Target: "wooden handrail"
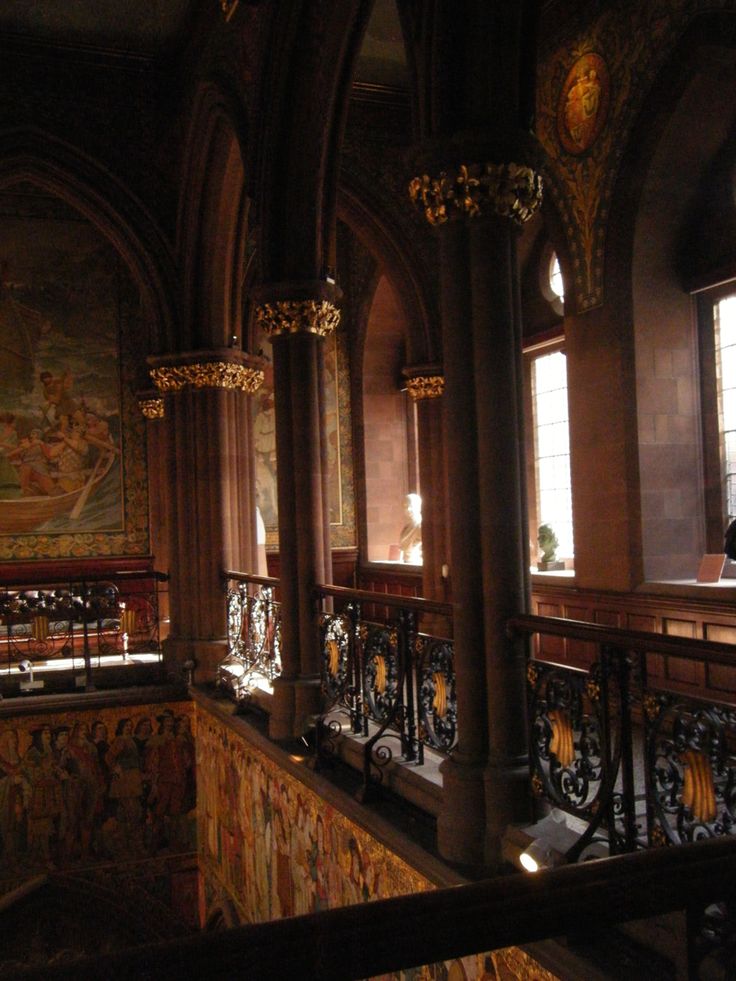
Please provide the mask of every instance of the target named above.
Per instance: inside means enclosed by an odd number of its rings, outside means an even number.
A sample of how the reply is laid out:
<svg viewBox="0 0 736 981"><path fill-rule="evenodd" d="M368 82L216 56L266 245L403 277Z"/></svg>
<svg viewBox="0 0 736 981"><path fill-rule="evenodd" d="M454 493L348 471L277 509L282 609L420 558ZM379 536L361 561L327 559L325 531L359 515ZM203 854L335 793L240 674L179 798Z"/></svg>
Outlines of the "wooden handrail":
<svg viewBox="0 0 736 981"><path fill-rule="evenodd" d="M625 650L647 653L658 653L703 662L736 666L736 645L718 642L670 636L642 631L635 631L562 618L530 615L519 615L508 620L507 628L511 633L541 634L561 636L571 639L590 642L599 645L607 645Z"/></svg>
<svg viewBox="0 0 736 981"><path fill-rule="evenodd" d="M346 981L564 935L570 931L582 938L603 926L687 908L695 909L733 895L736 878L736 840L720 838L676 848L662 848L559 868L533 875L516 875L253 925L151 945L33 973L17 972L16 977L96 981L100 979L221 979L244 978L272 981L294 978Z"/></svg>
<svg viewBox="0 0 736 981"><path fill-rule="evenodd" d="M266 586L277 587L281 581L277 578L257 575L230 570L224 570L222 573L223 580L234 580L239 582L252 583Z"/></svg>
<svg viewBox="0 0 736 981"><path fill-rule="evenodd" d="M0 577L0 590L23 590L28 588L68 586L78 584L91 584L105 582L115 582L135 580L145 580L168 581L170 577L168 573L152 570L119 570L106 573L97 573L63 576L41 576L25 575L13 578L6 576Z"/></svg>
<svg viewBox="0 0 736 981"><path fill-rule="evenodd" d="M437 613L448 617L452 616L453 609L450 604L439 602L417 597L400 596L393 594L381 593L323 584L319 584L314 587L315 595L319 597L330 597L358 601L362 603L369 603L379 606L387 606L414 610L419 613Z"/></svg>

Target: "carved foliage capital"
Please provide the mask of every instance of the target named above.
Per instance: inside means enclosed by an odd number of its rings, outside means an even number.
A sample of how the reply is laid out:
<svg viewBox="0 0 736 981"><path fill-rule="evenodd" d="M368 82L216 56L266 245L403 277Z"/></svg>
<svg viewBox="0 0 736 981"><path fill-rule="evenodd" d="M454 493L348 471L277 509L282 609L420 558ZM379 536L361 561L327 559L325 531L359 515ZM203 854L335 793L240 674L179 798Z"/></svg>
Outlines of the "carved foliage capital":
<svg viewBox="0 0 736 981"><path fill-rule="evenodd" d="M406 386L410 397L415 401L437 398L443 396L445 383L444 376L440 375L419 375L407 379Z"/></svg>
<svg viewBox="0 0 736 981"><path fill-rule="evenodd" d="M206 362L157 367L151 369L150 375L159 392L177 392L186 387L201 388L219 388L244 391L249 394L254 393L263 382L264 374L262 370L236 363L221 361Z"/></svg>
<svg viewBox="0 0 736 981"><path fill-rule="evenodd" d="M453 218L495 214L522 224L534 215L542 202L542 177L530 167L513 163L503 164L465 164L443 171L435 178L426 174L413 178L409 185L409 195L416 206L422 209L430 225L440 225Z"/></svg>
<svg viewBox="0 0 736 981"><path fill-rule="evenodd" d="M337 328L340 318L340 312L334 304L327 300L313 300L286 300L260 304L256 309L257 323L264 333L271 337L283 334L312 333L322 336L327 336Z"/></svg>
<svg viewBox="0 0 736 981"><path fill-rule="evenodd" d="M142 414L146 419L151 420L164 418L164 400L161 398L147 398L145 399L140 399L138 403Z"/></svg>

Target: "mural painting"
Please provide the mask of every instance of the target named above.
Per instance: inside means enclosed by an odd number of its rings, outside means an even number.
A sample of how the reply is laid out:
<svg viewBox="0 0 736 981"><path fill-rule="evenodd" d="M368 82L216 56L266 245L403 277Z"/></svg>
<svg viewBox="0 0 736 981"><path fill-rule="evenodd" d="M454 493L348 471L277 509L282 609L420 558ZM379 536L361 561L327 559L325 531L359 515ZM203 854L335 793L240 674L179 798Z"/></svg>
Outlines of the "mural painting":
<svg viewBox="0 0 736 981"><path fill-rule="evenodd" d="M219 881L238 908L243 922L256 922L430 889L430 882L304 785L285 772L219 721L199 713L197 718L198 826L199 851L203 867Z"/></svg>
<svg viewBox="0 0 736 981"><path fill-rule="evenodd" d="M21 185L0 194L0 354L4 370L0 382L0 555L7 558L32 558L55 555L132 553L146 551L145 470L142 439L138 450L130 428L132 385L120 351L123 331L135 317L136 294L114 250L93 225L62 202ZM142 520L133 521L132 540L126 529L135 508L143 510Z"/></svg>
<svg viewBox="0 0 736 981"><path fill-rule="evenodd" d="M194 851L195 759L191 704L180 703L17 718L0 722L0 881L39 871L84 867L95 863L136 859Z"/></svg>
<svg viewBox="0 0 736 981"><path fill-rule="evenodd" d="M348 372L344 335L338 330L324 340L325 415L331 536L333 547L354 545L354 515ZM266 360L264 383L254 397L255 412L253 427L256 473L256 499L266 528L267 546L278 547L278 518L275 411L272 344L262 332L256 339L256 349Z"/></svg>
<svg viewBox="0 0 736 981"><path fill-rule="evenodd" d="M257 922L433 889L435 885L332 806L278 766L222 722L198 710L197 715L198 834L200 865L204 874L205 913L233 905L240 923ZM476 954L449 962L421 966L381 976L380 981L473 981L477 979L537 977L546 981L556 980L519 949L511 948L491 954Z"/></svg>

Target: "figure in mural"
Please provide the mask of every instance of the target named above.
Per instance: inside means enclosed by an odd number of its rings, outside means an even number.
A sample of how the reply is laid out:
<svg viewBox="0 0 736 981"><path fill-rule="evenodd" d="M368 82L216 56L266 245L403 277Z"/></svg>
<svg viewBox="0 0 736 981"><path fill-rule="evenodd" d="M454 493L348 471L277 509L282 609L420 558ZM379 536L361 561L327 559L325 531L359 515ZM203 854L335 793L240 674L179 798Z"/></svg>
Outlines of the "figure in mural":
<svg viewBox="0 0 736 981"><path fill-rule="evenodd" d="M77 413L70 423L68 415L63 414L56 432L56 443L48 449L49 459L56 461L58 486L65 492L70 492L83 487L89 475L87 467L89 450L89 445L85 437L84 423Z"/></svg>
<svg viewBox="0 0 736 981"><path fill-rule="evenodd" d="M26 827L26 814L30 793L30 786L25 775L19 751L17 730L9 729L0 733L0 846L3 863L6 867L14 868L23 850Z"/></svg>
<svg viewBox="0 0 736 981"><path fill-rule="evenodd" d="M145 769L150 776L151 784L149 796L152 818L152 835L154 849L166 842L170 847L183 845L183 838L180 818L185 812L184 808L187 795L188 781L194 762L192 746L182 731L177 732L176 718L169 710L158 717L159 726L157 734L150 739L145 759Z"/></svg>
<svg viewBox="0 0 736 981"><path fill-rule="evenodd" d="M15 415L10 412L0 413L0 488L16 486L18 482L18 471L8 459L8 454L17 447L19 439L17 429L17 421Z"/></svg>
<svg viewBox="0 0 736 981"><path fill-rule="evenodd" d="M69 393L73 385L72 373L68 370L59 376L53 376L49 370L41 371L39 378L43 389L44 408L43 413L46 428L53 428L58 422L62 415L72 416L78 409L78 405Z"/></svg>
<svg viewBox="0 0 736 981"><path fill-rule="evenodd" d="M63 493L52 476L50 466L52 455L51 449L44 440L42 430L38 428L33 428L29 435L21 439L15 449L10 450L6 454L7 459L17 467L21 493L25 496L50 495Z"/></svg>
<svg viewBox="0 0 736 981"><path fill-rule="evenodd" d="M406 494L405 506L407 521L400 534L399 545L403 562L414 564L422 564L422 500L420 495L416 493Z"/></svg>
<svg viewBox="0 0 736 981"><path fill-rule="evenodd" d="M63 802L62 789L62 776L58 768L54 755L51 728L46 725L31 731L31 745L24 759L25 772L30 788L30 797L28 813L28 852L31 859L52 868L51 843L56 834L58 822L62 813Z"/></svg>
<svg viewBox="0 0 736 981"><path fill-rule="evenodd" d="M571 68L563 85L558 106L558 134L565 149L576 155L587 151L596 139L606 120L609 97L609 81L606 63L600 55L590 52L579 58Z"/></svg>
<svg viewBox="0 0 736 981"><path fill-rule="evenodd" d="M142 850L142 813L141 800L143 789L140 755L133 734L132 722L130 718L121 718L117 724L115 736L106 755L106 761L111 774L109 794L110 800L116 804L116 820L126 848L136 852Z"/></svg>
<svg viewBox="0 0 736 981"><path fill-rule="evenodd" d="M65 787L69 826L72 839L71 850L82 859L87 858L90 854L94 832L102 812L103 795L105 791L105 780L100 764L95 744L91 741L88 723L78 720L72 727L65 764L69 777Z"/></svg>

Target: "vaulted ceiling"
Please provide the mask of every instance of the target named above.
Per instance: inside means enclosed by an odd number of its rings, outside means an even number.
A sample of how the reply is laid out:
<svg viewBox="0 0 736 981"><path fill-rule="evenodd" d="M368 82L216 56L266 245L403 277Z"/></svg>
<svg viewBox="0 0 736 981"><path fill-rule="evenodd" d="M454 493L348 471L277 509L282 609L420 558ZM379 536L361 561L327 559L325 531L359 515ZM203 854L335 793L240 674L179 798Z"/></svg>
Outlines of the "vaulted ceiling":
<svg viewBox="0 0 736 981"><path fill-rule="evenodd" d="M0 0L0 33L56 45L82 45L152 56L162 52L177 44L183 37L201 0ZM213 4L219 0L208 0Z"/></svg>

